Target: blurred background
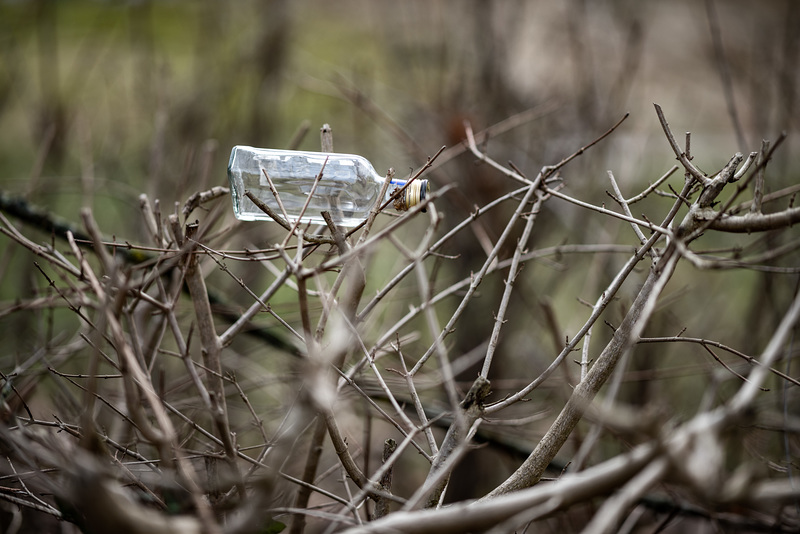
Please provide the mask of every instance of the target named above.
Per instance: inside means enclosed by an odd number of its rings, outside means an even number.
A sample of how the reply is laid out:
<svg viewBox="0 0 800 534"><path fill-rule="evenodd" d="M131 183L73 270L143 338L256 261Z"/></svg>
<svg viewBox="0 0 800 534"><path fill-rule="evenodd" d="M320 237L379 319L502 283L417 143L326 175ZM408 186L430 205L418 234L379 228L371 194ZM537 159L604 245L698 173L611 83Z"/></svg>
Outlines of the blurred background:
<svg viewBox="0 0 800 534"><path fill-rule="evenodd" d="M428 176L435 187L457 184L436 208L445 216L441 233L514 186L463 150L465 120L477 132L492 128L485 150L499 162L511 161L531 177L599 136L626 114L631 114L613 135L563 169L565 192L598 205L608 201L610 169L630 198L676 163L652 105L660 103L679 141L690 130L695 164L708 173L719 170L737 150L747 154L785 130L789 136L767 169L768 192L800 184L797 135L800 128L800 3L792 0L641 1L455 0L92 1L0 0L0 189L7 198L19 198L77 224L81 206L92 207L103 233L134 243L147 243L138 195L160 200L163 215L195 192L227 184L225 169L232 145L319 150L319 129L325 122L333 127L334 150L367 156L381 175L391 166L406 176L444 145L448 148ZM497 393L519 387L551 362L558 343L582 324L588 314L580 299L593 303L627 256L597 255L534 262L522 276L494 375ZM675 335L685 327L687 336L718 338L749 354L757 354L781 317L798 275L766 276L756 270L708 274L684 265L669 287L651 335ZM646 347L638 351L621 398L638 405L666 395L675 414L693 412L709 378L695 373L712 365L700 349L659 347L659 374L650 372L653 353ZM559 201L549 201L534 230L533 247L542 248L565 243L637 243L631 229ZM492 212L442 250L460 258L442 268L440 288L465 277L485 260L486 246L498 237L515 206ZM0 294L7 310L47 285L31 267L31 256L0 235ZM503 275L486 281L474 310L465 315L454 338L453 355L466 354L488 340ZM19 314L4 313L0 320L5 370L42 345L48 326ZM786 235L716 236L698 242L699 249L755 254L784 245ZM240 225L225 246L261 248L281 236L276 225ZM635 205L634 213L662 217L672 200L654 197ZM237 272L259 293L263 271L242 265ZM216 285L247 305L249 297L221 274ZM224 213L218 227L231 229L235 224L227 197L215 207ZM491 466L485 478L489 487L508 473ZM777 260L776 266L797 266L797 253ZM626 307L610 308L608 321L618 323ZM409 228L410 240L426 227L422 219ZM38 241L50 241L48 233L25 227ZM766 206L769 211L787 207L791 196ZM536 347L526 360L519 360L518 347ZM637 290L633 286L619 295L624 302ZM551 395L562 400L566 390L555 387ZM598 348L610 331L595 334ZM680 190L681 171L669 182ZM401 292L395 301L399 310L406 305ZM475 373L466 369L463 376L468 385ZM574 384L576 366L564 378ZM282 315L296 320L288 304Z"/></svg>
<svg viewBox="0 0 800 534"><path fill-rule="evenodd" d="M790 157L797 150L800 7L793 1L540 1L244 1L0 1L0 189L75 222L80 206L91 206L105 233L144 243L138 194L160 200L164 214L195 192L226 183L225 168L232 145L318 150L321 124L333 126L335 150L367 156L381 175L391 166L403 177L444 145L453 148L429 176L435 187L454 182L459 187L440 205L449 226L512 185L459 149L466 119L476 132L495 125L487 150L500 163L510 160L531 176L589 142L630 111L630 117L613 136L566 168L569 191L584 199L604 197L611 169L629 197L675 164L654 112L653 103L661 104L678 137L691 130L694 162L708 173L719 170L737 150L747 154L785 130L790 136L769 167L768 191L797 183L798 167ZM618 227L586 227L588 213L555 201L546 207L554 212L536 227L538 246L570 240L610 242ZM466 260L475 244L495 238L507 214L501 213L482 222L477 234L456 245ZM8 300L27 284L27 271L6 256L0 292ZM238 233L241 239L267 243L273 225L248 225ZM746 246L751 241L738 237L719 246Z"/></svg>
<svg viewBox="0 0 800 534"><path fill-rule="evenodd" d="M768 0L757 4L745 1L488 1L232 1L4 1L0 3L0 159L3 189L33 196L43 204L54 206L93 184L104 200L123 207L129 192L141 190L164 199L212 184L223 184L226 158L232 144L272 147L288 146L305 120L315 133L324 121L333 125L337 150L366 155L378 169L419 167L421 157L460 140L463 119L471 120L476 131L537 106L553 106L499 139L498 145L516 156L517 165L533 169L559 158L602 131L628 111L633 115L613 141L625 157L614 162L622 182L640 181L657 158L672 159L662 140L651 104L661 104L678 133L692 130L700 166L712 168L729 159L729 152L758 150L761 139L797 129L798 8L793 1ZM201 184L196 172L210 151L210 169ZM318 148L316 133L302 139L301 148Z"/></svg>

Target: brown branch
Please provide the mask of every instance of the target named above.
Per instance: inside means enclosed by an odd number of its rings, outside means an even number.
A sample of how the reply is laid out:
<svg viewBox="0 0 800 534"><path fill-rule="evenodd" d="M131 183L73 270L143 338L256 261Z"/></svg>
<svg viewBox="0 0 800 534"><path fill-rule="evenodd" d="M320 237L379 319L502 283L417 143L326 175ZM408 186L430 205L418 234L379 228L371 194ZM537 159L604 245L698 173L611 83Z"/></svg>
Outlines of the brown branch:
<svg viewBox="0 0 800 534"><path fill-rule="evenodd" d="M440 476L440 480L432 485L432 489L427 497L426 508L437 507L443 497L444 491L449 481L449 474L443 475L440 471L454 468L453 462L449 462L455 451L466 444L466 433L483 414L485 402L491 392L491 383L483 376L478 376L458 408L462 411L459 417L455 417L447 432L440 448L432 463L425 485L430 484L434 477Z"/></svg>
<svg viewBox="0 0 800 534"><path fill-rule="evenodd" d="M184 221L186 221L193 210L205 203L222 196L229 194L230 191L228 187L216 186L206 191L196 192L189 197L183 206L182 213Z"/></svg>
<svg viewBox="0 0 800 534"><path fill-rule="evenodd" d="M788 227L800 222L800 207L795 208L788 208L780 212L765 214L754 212L740 216L724 216L714 219L708 227L714 230L733 233L748 233L770 231Z"/></svg>
<svg viewBox="0 0 800 534"><path fill-rule="evenodd" d="M245 191L245 195L249 199L260 209L286 230L290 232L293 230L293 226L280 215L257 197L250 191ZM303 238L306 242L317 244L334 244L335 242L333 238L325 236L312 234L307 234L303 233Z"/></svg>
<svg viewBox="0 0 800 534"><path fill-rule="evenodd" d="M393 439L389 438L385 440L381 458L382 464L388 467L379 480L379 484L382 491L391 493L393 472L392 465L387 463L397 449L397 442ZM388 515L390 502L386 497L381 496L376 499L374 514L374 518L378 519L384 516Z"/></svg>
<svg viewBox="0 0 800 534"><path fill-rule="evenodd" d="M670 277L676 264L677 255L666 260L662 268L652 269L647 279L625 317L613 336L583 380L578 384L561 412L527 459L510 477L487 495L484 499L489 499L530 486L538 482L547 467L562 447L582 416L587 407L608 379L623 353L628 350L647 322L655 306L656 299Z"/></svg>
<svg viewBox="0 0 800 534"><path fill-rule="evenodd" d="M684 151L682 151L670 129L662 109L659 104L654 104L655 109L663 130L674 152L681 163L689 174L701 183L705 185L709 182L708 176L691 163L690 158Z"/></svg>
<svg viewBox="0 0 800 534"><path fill-rule="evenodd" d="M646 338L640 338L637 343L656 343L679 342L694 343L702 345L704 347L713 346L735 355L753 365L758 365L757 359L719 342L707 339L678 336L672 337ZM795 379L774 368L770 368L770 371L784 380L788 381L800 387L800 380Z"/></svg>
<svg viewBox="0 0 800 534"><path fill-rule="evenodd" d="M769 141L763 140L757 163L758 169L755 180L753 198L750 209L751 213L761 213L762 203L764 194L765 170L765 165L763 165L769 151Z"/></svg>
<svg viewBox="0 0 800 534"><path fill-rule="evenodd" d="M327 429L326 423L322 417L318 417L314 427L306 457L301 480L308 483L308 485L301 485L295 498L295 508L302 509L307 507L311 495L312 489L310 484L314 479L319 466L319 462L323 449L322 445ZM301 514L293 519L292 524L289 530L290 534L297 534L302 533L305 527L305 517Z"/></svg>
<svg viewBox="0 0 800 534"><path fill-rule="evenodd" d="M640 447L627 454L621 455L573 476L565 476L556 484L541 485L490 500L460 503L436 510L424 510L413 513L394 513L380 520L347 530L347 534L375 534L387 532L402 532L406 534L459 534L466 531L484 531L515 515L537 508L544 514L544 510L551 512L567 508L572 504L584 501L598 495L604 495L621 487L651 461L655 454L655 447Z"/></svg>
<svg viewBox="0 0 800 534"><path fill-rule="evenodd" d="M331 309L334 305L336 296L345 279L349 279L349 286L340 306L340 310L349 321L354 317L366 284L366 277L358 254L348 259L337 277L329 294L313 337L307 309L307 303L301 302L301 313L306 341L312 361L325 329ZM342 437L332 410L315 402L319 414L310 443L303 474L303 481L312 482L317 471L326 428L342 465L347 473L358 487L364 489L369 481L352 458ZM352 249L342 229L337 226L329 212L323 210L322 215L332 235L341 257ZM322 151L328 153L333 151L332 131L327 123L321 129L321 143ZM343 346L330 357L332 367L339 369L343 366L349 347ZM307 508L310 492L302 487L296 498L296 507L302 509ZM305 517L301 514L296 517L292 524L291 533L302 533L305 523ZM301 301L305 301L307 297L305 278L298 276L298 285ZM374 219L374 215L367 220L367 233ZM383 187L388 187L389 177ZM368 491L369 495L375 497L372 492ZM376 484L375 489L381 489Z"/></svg>
<svg viewBox="0 0 800 534"><path fill-rule="evenodd" d="M149 377L140 366L129 345L121 325L110 306L106 304L103 310L117 350L120 358L120 368L126 370L122 374L134 383L143 394L150 406L158 427L151 427L145 418L140 417L139 426L162 450L162 461L169 463L174 461L181 475L188 487L193 501L196 506L206 532L213 533L219 532L219 528L207 504L200 495L200 490L195 478L195 474L183 455L177 442L174 426L165 411L164 406L154 389ZM66 234L72 249L82 266L82 272L88 276L93 290L102 301L105 297L105 291L78 248L71 234ZM86 209L81 213L90 232L97 240L99 236L90 211ZM136 416L142 406L129 404L128 408L132 416ZM165 453L167 446L173 454ZM132 395L128 400L135 401Z"/></svg>
<svg viewBox="0 0 800 534"><path fill-rule="evenodd" d="M186 243L189 247L185 272L185 279L193 304L202 346L202 353L204 364L207 370L206 377L212 409L211 415L223 444L228 465L241 497L245 497L244 487L241 481L241 475L236 464L236 448L231 431L223 379L221 358L222 344L216 329L204 277L199 265L198 255L193 253L194 249L192 245L196 240L199 226L195 223L186 226ZM169 219L174 229L177 222L177 216L173 214Z"/></svg>

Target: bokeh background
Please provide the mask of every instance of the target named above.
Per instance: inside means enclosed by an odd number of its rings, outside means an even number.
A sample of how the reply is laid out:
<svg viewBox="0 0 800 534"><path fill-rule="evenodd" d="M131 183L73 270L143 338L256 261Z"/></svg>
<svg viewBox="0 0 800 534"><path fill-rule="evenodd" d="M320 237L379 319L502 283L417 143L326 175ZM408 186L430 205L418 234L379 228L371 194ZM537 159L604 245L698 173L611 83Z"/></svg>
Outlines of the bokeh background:
<svg viewBox="0 0 800 534"><path fill-rule="evenodd" d="M38 196L43 204L76 194L91 177L112 203L119 202L128 188L168 199L198 186L224 182L224 165L230 145L287 146L305 120L316 131L324 121L333 125L337 150L367 155L378 169L419 166L419 151L430 156L442 143L451 146L461 138L461 120L470 119L477 130L546 102L556 107L548 115L529 122L499 141L519 152L517 164L535 168L565 154L577 142L586 141L628 111L633 115L615 142L627 150L615 165L632 167L619 178L629 182L648 171L641 166L665 153L651 103L661 103L678 132L692 131L700 164L711 168L728 158L728 152L758 150L760 139L797 128L797 8L792 1L738 2L531 1L403 2L361 1L320 2L35 1L7 0L1 3L0 131L4 189ZM193 177L206 151L215 150L205 184ZM303 139L302 148L317 148L316 134Z"/></svg>
<svg viewBox="0 0 800 534"><path fill-rule="evenodd" d="M510 161L531 176L593 140L629 112L629 118L610 137L562 170L567 192L597 205L608 201L606 171L611 169L627 196L633 196L676 164L652 107L660 103L677 136L690 130L695 164L709 173L720 169L735 152L758 151L762 140L789 134L767 170L768 192L800 184L797 154L800 125L800 3L792 0L738 1L441 0L115 1L0 0L0 191L77 223L79 208L89 205L106 235L136 243L146 242L138 195L159 200L164 215L195 192L227 184L225 169L232 145L318 150L321 124L332 125L335 151L365 155L380 173L393 166L402 177L445 145L449 148L428 176L434 186L457 185L437 206L444 216L443 231L513 186L462 149L465 120L477 131L494 128L485 150L500 162ZM555 258L525 268L494 376L499 394L523 384L551 361L557 342L580 326L588 313L581 299L592 303L626 256L596 255L576 258ZM690 335L719 339L749 354L757 354L782 314L797 282L797 274L769 276L757 271L705 273L683 265L667 292L651 335ZM694 411L706 385L710 359L697 349L658 347L659 372L650 371L656 348L638 350L621 397L637 405L666 398L675 415ZM565 243L637 243L629 228L558 201L547 202L531 241L538 249ZM441 267L441 284L464 278L485 259L486 245L498 237L511 211L496 210L442 251L460 258ZM0 320L3 368L10 368L44 343L60 325L78 322L67 314L50 326L27 315L4 313ZM46 283L31 267L31 256L0 236L0 294L6 309L41 292ZM499 275L488 281L454 337L453 354L467 354L487 341L503 280ZM228 243L232 249L265 246L279 238L278 228L268 224L236 225L226 198L220 228L236 228ZM785 245L789 236L715 236L699 242L701 248L754 254ZM511 459L501 469L491 463L462 496L478 494L506 476L518 461ZM248 298L231 279L219 274L215 285L246 306ZM636 205L639 213L663 214L671 201L654 197ZM263 270L243 265L237 271L258 293ZM618 323L636 287L630 287L607 320ZM796 253L775 263L783 268L799 265ZM291 321L297 317L291 306L275 308ZM790 195L767 208L776 211L793 201ZM393 268L378 258L372 267L376 273ZM426 228L422 219L408 233L411 239ZM34 227L25 230L45 242L51 238ZM556 385L548 395L562 400L566 390ZM393 301L399 310L405 305L402 291ZM536 347L521 360L519 347ZM610 333L596 333L598 348ZM577 367L563 376L574 383ZM463 368L467 385L475 374ZM680 190L680 171L671 182Z"/></svg>
<svg viewBox="0 0 800 534"><path fill-rule="evenodd" d="M568 168L569 187L583 199L599 198L609 186L605 170L611 170L630 197L675 164L652 107L660 103L678 136L691 130L695 163L709 173L722 167L736 150L747 154L785 130L789 137L771 164L767 187L773 191L797 183L798 71L800 8L792 1L521 1L232 1L0 1L0 189L75 222L80 206L91 206L105 233L145 242L138 197L141 192L160 201L164 213L196 191L226 184L225 168L232 145L319 149L318 130L324 122L333 126L335 150L365 155L381 174L393 166L402 177L443 146L456 147L430 177L434 186L459 185L440 207L451 225L511 185L458 150L467 119L475 131L500 124L487 149L499 162L510 160L531 175L589 142L629 111L630 117L608 141L588 152ZM586 212L554 201L551 217L537 227L537 243L544 246L569 240L610 242L618 230L616 225L587 225ZM25 264L16 263L8 254L0 288L7 299L30 282ZM252 225L237 231L252 242L270 242L271 225ZM504 216L482 223L489 239L496 237ZM747 247L753 240L737 237L719 245ZM454 246L467 258L477 239Z"/></svg>

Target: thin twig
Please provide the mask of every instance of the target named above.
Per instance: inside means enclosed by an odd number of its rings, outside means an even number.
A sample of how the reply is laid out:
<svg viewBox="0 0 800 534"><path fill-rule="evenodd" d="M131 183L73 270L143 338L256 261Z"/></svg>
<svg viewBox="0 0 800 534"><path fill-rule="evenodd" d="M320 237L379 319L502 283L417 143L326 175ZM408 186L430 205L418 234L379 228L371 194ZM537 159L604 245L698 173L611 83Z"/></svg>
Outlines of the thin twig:
<svg viewBox="0 0 800 534"><path fill-rule="evenodd" d="M691 163L689 155L681 150L670 129L662 109L658 104L654 104L655 109L663 130L672 149L675 154L688 173L702 184L707 186L710 181L706 174L701 171Z"/></svg>
<svg viewBox="0 0 800 534"><path fill-rule="evenodd" d="M495 315L495 322L489 342L480 375L484 378L488 378L490 368L495 350L497 346L501 329L505 322L506 314L513 290L515 281L520 270L521 256L527 245L537 215L545 198L541 194L534 203L530 214L525 216L526 221L522 235L518 238L517 242L507 276L505 280L505 287L497 313Z"/></svg>
<svg viewBox="0 0 800 534"><path fill-rule="evenodd" d="M757 214L761 213L762 203L764 196L765 170L766 166L762 165L769 151L769 140L762 140L762 144L757 163L759 170L757 171L754 186L753 199L750 208L750 213Z"/></svg>
<svg viewBox="0 0 800 534"><path fill-rule="evenodd" d="M665 173L648 187L648 188L633 197L630 198L625 201L628 204L632 204L637 202L645 198L672 175L679 168L677 165L673 165L673 167Z"/></svg>
<svg viewBox="0 0 800 534"><path fill-rule="evenodd" d="M275 187L270 176L266 169L267 168L262 168L262 172L267 180L269 189L276 201L280 210L284 222L288 221L289 217L286 211L282 201L279 193ZM249 191L245 193L252 201L255 195L248 195ZM258 207L263 210L260 205ZM281 222L278 223L283 226Z"/></svg>
<svg viewBox="0 0 800 534"><path fill-rule="evenodd" d="M286 246L291 236L296 233L305 213L314 197L317 188L322 178L330 156L326 156L309 192L304 203L299 212L296 219L289 232L284 239L282 246Z"/></svg>

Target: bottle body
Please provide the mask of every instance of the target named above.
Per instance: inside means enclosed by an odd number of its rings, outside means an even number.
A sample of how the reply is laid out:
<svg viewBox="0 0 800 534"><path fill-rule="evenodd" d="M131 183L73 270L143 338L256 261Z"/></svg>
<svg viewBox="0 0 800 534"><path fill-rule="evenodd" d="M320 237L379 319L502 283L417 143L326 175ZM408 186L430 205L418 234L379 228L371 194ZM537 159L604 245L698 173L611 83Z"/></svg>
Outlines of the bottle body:
<svg viewBox="0 0 800 534"><path fill-rule="evenodd" d="M378 199L384 179L374 169L368 160L358 155L253 148L245 146L236 146L232 149L228 170L235 216L239 219L248 221L271 220L269 216L256 206L244 193L249 191L278 214L282 215L282 211L269 186L270 179L278 194L290 223L299 220L303 223L326 224L321 213L327 210L336 224L345 227L353 227L363 221L377 202L386 200L394 189L405 184L403 180L393 180L386 197ZM308 199L320 170L322 175L302 217L300 213Z"/></svg>

